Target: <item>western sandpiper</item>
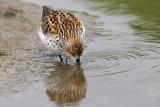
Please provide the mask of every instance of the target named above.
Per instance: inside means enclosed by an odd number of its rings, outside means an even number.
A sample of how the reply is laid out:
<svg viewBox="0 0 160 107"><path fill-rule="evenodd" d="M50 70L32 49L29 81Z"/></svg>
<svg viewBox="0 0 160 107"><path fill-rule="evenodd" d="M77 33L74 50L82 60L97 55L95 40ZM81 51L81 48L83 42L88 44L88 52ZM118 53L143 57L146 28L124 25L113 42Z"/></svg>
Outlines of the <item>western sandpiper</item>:
<svg viewBox="0 0 160 107"><path fill-rule="evenodd" d="M46 7L48 6L43 6L42 19L42 24L38 30L38 34L42 42L48 47L53 50L57 52L59 56L61 61L63 61L62 55L66 57L66 61L67 63L67 59L76 59L76 63L80 63L80 57L82 54L84 50L85 46L84 40L85 38L85 29L83 24L81 20L79 19L74 15L70 12L62 10L56 10Z"/></svg>

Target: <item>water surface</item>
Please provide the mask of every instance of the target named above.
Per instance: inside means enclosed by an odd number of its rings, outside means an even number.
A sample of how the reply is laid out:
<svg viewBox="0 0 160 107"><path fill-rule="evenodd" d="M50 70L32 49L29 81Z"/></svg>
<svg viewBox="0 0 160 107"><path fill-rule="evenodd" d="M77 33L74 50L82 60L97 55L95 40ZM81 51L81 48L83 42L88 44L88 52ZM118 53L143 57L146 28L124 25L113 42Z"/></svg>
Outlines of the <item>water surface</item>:
<svg viewBox="0 0 160 107"><path fill-rule="evenodd" d="M123 0L112 1L110 0L77 1L72 0L67 2L69 6L63 5L65 1L61 0L56 2L50 0L46 1L39 0L33 2L40 5L45 4L52 6L54 8L60 8L74 10L74 13L84 21L86 32L87 49L81 58L81 65L77 65L73 63L69 64L60 63L57 57L52 57L48 51L44 47L40 47L41 51L37 53L39 57L35 55L35 51L30 51L30 56L35 56L35 57L29 59L30 67L26 68L28 72L32 71L33 73L29 74L25 72L22 77L19 73L17 78L26 77L25 83L30 83L28 84L20 84L25 86L27 88L17 91L17 85L14 87L16 92L11 91L9 95L1 94L5 96L0 98L1 105L7 107L26 107L30 106L35 107L41 107L48 106L46 107L67 106L90 107L95 107L99 106L104 107L108 106L111 107L158 107L160 104L160 78L159 74L160 66L160 56L159 31L160 22L159 24L160 15L158 11L160 4L158 0L150 0L146 1L130 0L131 1ZM25 55L25 60L22 59L25 63L28 58ZM10 84L6 86L12 86Z"/></svg>

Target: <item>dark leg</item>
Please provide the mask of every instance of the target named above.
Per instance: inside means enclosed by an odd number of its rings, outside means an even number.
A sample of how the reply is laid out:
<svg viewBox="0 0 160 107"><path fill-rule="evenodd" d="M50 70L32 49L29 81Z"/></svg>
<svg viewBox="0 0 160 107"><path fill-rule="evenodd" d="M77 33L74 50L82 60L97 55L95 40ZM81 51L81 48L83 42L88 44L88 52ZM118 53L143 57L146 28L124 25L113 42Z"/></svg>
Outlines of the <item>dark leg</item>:
<svg viewBox="0 0 160 107"><path fill-rule="evenodd" d="M80 57L78 57L76 61L79 65L80 63Z"/></svg>
<svg viewBox="0 0 160 107"><path fill-rule="evenodd" d="M63 61L63 59L61 55L59 55L60 61Z"/></svg>

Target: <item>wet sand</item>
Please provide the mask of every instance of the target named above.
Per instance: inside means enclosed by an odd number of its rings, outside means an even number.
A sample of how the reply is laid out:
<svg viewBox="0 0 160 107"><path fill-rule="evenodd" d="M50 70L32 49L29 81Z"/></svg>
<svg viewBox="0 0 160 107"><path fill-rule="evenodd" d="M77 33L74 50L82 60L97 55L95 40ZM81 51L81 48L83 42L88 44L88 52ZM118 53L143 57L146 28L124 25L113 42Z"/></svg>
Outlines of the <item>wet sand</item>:
<svg viewBox="0 0 160 107"><path fill-rule="evenodd" d="M24 88L27 84L29 80L27 79L29 74L30 75L34 75L33 73L31 74L30 67L38 58L40 54L40 48L38 47L42 46L37 35L36 34L36 27L39 25L40 21L41 8L38 6L30 4L27 4L21 3L15 0L13 1L9 1L1 0L0 3L0 11L1 9L0 16L0 29L1 27L0 36L0 81L1 81L0 85L1 89L0 91L0 95L8 95L12 93L15 93L19 91Z"/></svg>

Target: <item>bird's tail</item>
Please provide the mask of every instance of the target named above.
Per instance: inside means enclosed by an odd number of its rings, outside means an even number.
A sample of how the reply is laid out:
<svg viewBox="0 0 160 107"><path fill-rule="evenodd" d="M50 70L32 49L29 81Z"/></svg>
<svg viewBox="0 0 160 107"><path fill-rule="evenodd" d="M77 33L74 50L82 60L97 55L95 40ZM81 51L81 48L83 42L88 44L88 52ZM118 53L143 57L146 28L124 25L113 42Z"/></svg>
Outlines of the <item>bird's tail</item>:
<svg viewBox="0 0 160 107"><path fill-rule="evenodd" d="M43 7L42 16L42 22L44 20L45 16L47 16L51 10L52 9L50 9L46 6L41 6Z"/></svg>

